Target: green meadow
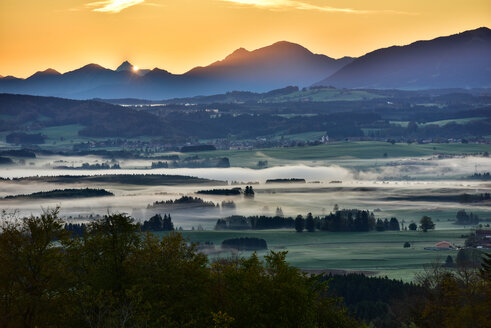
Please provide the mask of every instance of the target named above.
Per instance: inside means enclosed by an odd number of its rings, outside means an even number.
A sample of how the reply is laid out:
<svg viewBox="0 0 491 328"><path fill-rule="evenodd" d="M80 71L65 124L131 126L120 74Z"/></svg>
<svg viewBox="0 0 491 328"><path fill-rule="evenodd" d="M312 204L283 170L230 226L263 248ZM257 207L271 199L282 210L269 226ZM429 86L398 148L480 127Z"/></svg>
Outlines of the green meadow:
<svg viewBox="0 0 491 328"><path fill-rule="evenodd" d="M315 89L301 90L288 94L264 99L263 101L267 103L290 102L307 101L318 102L341 101L355 101L368 100L378 98L383 98L385 97L363 90L351 90L328 88L313 88Z"/></svg>
<svg viewBox="0 0 491 328"><path fill-rule="evenodd" d="M299 233L289 230L237 231L182 231L183 235L192 242L213 242L218 249L222 241L229 238L246 237L253 237L262 238L267 241L269 249L275 251L288 251L287 259L289 263L303 270L325 270L367 271L371 274L410 281L414 278L414 274L420 271L426 265L430 265L436 261L443 263L449 254L455 259L457 251L453 250L437 251L425 250L424 247L433 247L437 242L448 241L456 245L464 246L464 240L461 236L469 234L470 230L458 228L451 230L438 230L427 232L412 231L358 232L331 232L317 231L312 233L306 232ZM224 252L217 255L211 255L210 258L233 256L231 252ZM239 252L240 256L249 256L252 252ZM405 242L412 243L410 248L403 248ZM265 255L267 251L260 251L258 255Z"/></svg>
<svg viewBox="0 0 491 328"><path fill-rule="evenodd" d="M195 155L203 158L212 157L228 157L232 166L237 167L256 167L259 160L268 160L270 165L278 165L291 164L292 162L313 161L348 159L370 159L385 158L384 153L389 158L416 157L428 156L439 153L454 154L473 154L487 152L491 152L491 145L487 144L462 144L458 143L438 144L415 144L399 143L393 144L385 142L364 141L344 142L335 142L316 146L302 147L275 148L251 150L223 150L206 152L190 153L184 154L190 156Z"/></svg>

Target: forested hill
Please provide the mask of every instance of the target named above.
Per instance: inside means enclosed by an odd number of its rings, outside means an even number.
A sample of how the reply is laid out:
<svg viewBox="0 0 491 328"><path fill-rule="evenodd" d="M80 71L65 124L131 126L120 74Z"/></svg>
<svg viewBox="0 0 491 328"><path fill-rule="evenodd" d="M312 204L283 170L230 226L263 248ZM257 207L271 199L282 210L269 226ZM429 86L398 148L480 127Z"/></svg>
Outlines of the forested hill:
<svg viewBox="0 0 491 328"><path fill-rule="evenodd" d="M288 90L276 91L274 96L252 103L222 103L204 104L194 103L190 106L179 104L170 104L145 108L139 107L130 108L96 101L80 101L49 97L0 94L0 132L5 133L5 141L14 144L42 144L47 142L45 135L47 128L58 127L82 137L97 138L130 138L144 136L151 137L161 143L171 143L181 145L198 140L219 138L248 139L264 137L269 141L276 136L297 134L316 131L327 134L330 140L341 140L345 138L405 138L404 141L431 138L463 138L484 136L489 134L491 122L490 97L487 90L482 95L451 93L431 97L423 92L409 93L394 91L369 95L377 97L370 100L353 100L359 97L369 97L368 91L357 90L358 94L332 88L314 89L303 91ZM51 142L61 140L62 135L51 132ZM333 97L348 97L333 101L326 101ZM299 95L306 98L305 102L298 101ZM425 104L433 106L431 112ZM390 101L380 97L390 96ZM278 102L266 102L273 99Z"/></svg>
<svg viewBox="0 0 491 328"><path fill-rule="evenodd" d="M86 136L93 136L108 137L112 136L131 137L143 135L152 135L165 136L180 135L172 127L149 113L131 110L123 107L96 101L83 101L58 98L7 94L0 94L0 113L3 117L0 121L0 131L10 131L30 126L34 129L40 126L55 126L77 124L84 126L80 134Z"/></svg>

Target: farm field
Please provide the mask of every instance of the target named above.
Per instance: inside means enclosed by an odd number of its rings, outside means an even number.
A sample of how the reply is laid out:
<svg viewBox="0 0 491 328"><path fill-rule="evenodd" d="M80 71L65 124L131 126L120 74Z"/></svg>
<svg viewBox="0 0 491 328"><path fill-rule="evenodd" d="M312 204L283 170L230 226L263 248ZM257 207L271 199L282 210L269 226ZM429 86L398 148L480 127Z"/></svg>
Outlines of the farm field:
<svg viewBox="0 0 491 328"><path fill-rule="evenodd" d="M437 242L446 241L462 247L465 239L460 236L469 234L469 229L456 228L452 230L436 230L425 233L421 232L406 231L396 232L392 231L378 232L327 232L317 231L313 233L306 232L298 233L293 231L281 230L251 231L183 231L183 235L192 242L212 242L218 247L224 239L243 237L255 237L265 239L270 250L277 251L288 251L287 260L293 265L304 270L329 270L368 271L375 275L408 281L412 281L415 273L420 271L423 267L436 261L443 262L448 255L455 257L458 251L434 251L424 250L425 247L433 247ZM405 242L411 242L411 248L402 247ZM232 253L220 253L220 257L232 256ZM240 252L239 255L249 256L252 252ZM268 251L259 251L258 255L263 256Z"/></svg>
<svg viewBox="0 0 491 328"><path fill-rule="evenodd" d="M384 142L362 141L355 142L335 142L323 145L306 147L276 148L252 150L222 150L207 152L187 153L189 156L194 155L205 158L210 157L228 157L232 166L239 167L257 167L258 160L268 160L270 165L281 165L290 164L300 161L325 161L345 159L385 159L384 154L389 158L414 157L429 156L437 153L456 154L471 154L487 152L491 152L491 144L412 144L400 143L392 144Z"/></svg>
<svg viewBox="0 0 491 328"><path fill-rule="evenodd" d="M271 97L264 99L263 102L268 103L278 103L296 101L294 102L303 101L321 102L338 101L354 101L367 100L379 98L385 98L377 94L362 90L340 90L332 88L315 88L313 89L296 91L286 95Z"/></svg>
<svg viewBox="0 0 491 328"><path fill-rule="evenodd" d="M424 123L419 123L418 125L420 126L435 125L441 126L445 125L449 123L464 124L474 121L476 121L484 119L486 119L482 117L468 117L470 118L454 119L442 120L436 121L432 121ZM391 121L390 123L399 125L402 127L407 127L409 123L409 121Z"/></svg>

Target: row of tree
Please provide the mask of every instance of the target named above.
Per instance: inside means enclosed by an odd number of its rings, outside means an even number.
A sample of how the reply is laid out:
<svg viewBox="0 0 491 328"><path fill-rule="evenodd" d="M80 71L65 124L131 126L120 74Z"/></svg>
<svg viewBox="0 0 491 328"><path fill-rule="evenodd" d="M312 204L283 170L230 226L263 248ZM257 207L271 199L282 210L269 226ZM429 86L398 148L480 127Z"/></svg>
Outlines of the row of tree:
<svg viewBox="0 0 491 328"><path fill-rule="evenodd" d="M294 222L293 218L289 217L285 218L281 216L276 216L272 217L266 216L251 216L247 217L238 215L234 215L229 217L217 220L215 227L216 230L254 230L271 229L294 228Z"/></svg>
<svg viewBox="0 0 491 328"><path fill-rule="evenodd" d="M297 216L295 220L295 227L296 231L301 232L304 230L311 232L319 230L335 232L360 231L370 231L376 229L376 220L374 214L366 210L350 209L345 209L341 210L337 210L324 217L313 217L311 213L308 213L305 219L300 215ZM384 224L384 230L394 230L399 230L399 224L396 218L392 218L391 223L387 221L387 229L386 229Z"/></svg>
<svg viewBox="0 0 491 328"><path fill-rule="evenodd" d="M456 220L457 218L456 224L465 225L474 225L479 224L479 216L474 214L471 211L469 214L463 209L458 211L456 215Z"/></svg>
<svg viewBox="0 0 491 328"><path fill-rule="evenodd" d="M309 212L306 217L299 215L294 219L291 217L284 217L281 208L276 208L276 216L251 216L247 217L238 215L234 215L223 219L218 219L214 229L219 230L249 230L294 228L298 232L306 231L313 232L317 230L336 232L360 231L371 231L375 229L378 231L384 231L388 230L397 231L401 230L400 224L397 218L393 217L389 220L375 219L374 214L368 211L354 209L346 210L339 210L324 217L315 217Z"/></svg>

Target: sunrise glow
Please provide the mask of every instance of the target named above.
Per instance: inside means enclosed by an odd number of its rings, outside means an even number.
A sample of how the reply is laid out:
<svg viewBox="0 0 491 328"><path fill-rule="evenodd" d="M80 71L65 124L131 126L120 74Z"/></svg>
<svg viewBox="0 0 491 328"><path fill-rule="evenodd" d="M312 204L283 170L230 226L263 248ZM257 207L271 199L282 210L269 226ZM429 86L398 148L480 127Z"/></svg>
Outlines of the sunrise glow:
<svg viewBox="0 0 491 328"><path fill-rule="evenodd" d="M359 56L379 48L406 44L419 40L452 34L482 26L491 26L491 5L489 0L471 0L448 5L448 1L438 0L429 2L425 0L403 1L376 0L372 1L342 0L190 0L182 1L160 0L19 0L15 1L0 1L0 76L28 77L42 68L52 68L63 73L93 62L114 70L122 61L139 62L141 68L150 69L157 67L173 73L183 73L197 66L205 66L225 57L238 48L253 50L283 40L300 44L315 53L325 54L334 58L346 56Z"/></svg>

